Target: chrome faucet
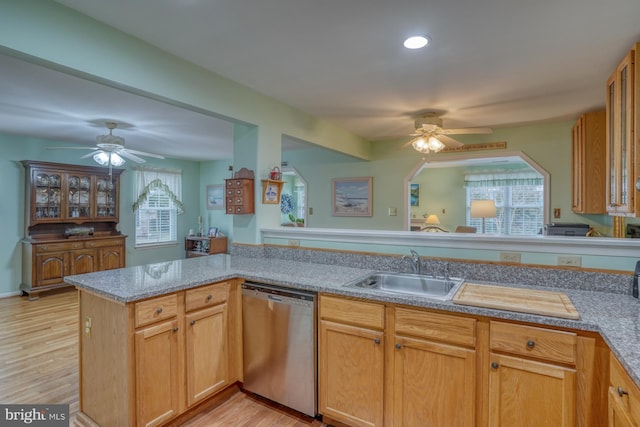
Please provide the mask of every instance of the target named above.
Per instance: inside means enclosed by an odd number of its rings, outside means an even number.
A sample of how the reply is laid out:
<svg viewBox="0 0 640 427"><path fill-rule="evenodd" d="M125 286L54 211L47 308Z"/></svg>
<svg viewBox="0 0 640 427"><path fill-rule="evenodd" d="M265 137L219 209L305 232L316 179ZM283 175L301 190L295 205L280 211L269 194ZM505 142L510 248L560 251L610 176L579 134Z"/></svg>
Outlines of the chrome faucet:
<svg viewBox="0 0 640 427"><path fill-rule="evenodd" d="M415 250L410 250L411 256L407 255L404 255L401 259L406 260L411 263L412 269L414 273L419 274L421 273L421 262L420 258L418 254Z"/></svg>

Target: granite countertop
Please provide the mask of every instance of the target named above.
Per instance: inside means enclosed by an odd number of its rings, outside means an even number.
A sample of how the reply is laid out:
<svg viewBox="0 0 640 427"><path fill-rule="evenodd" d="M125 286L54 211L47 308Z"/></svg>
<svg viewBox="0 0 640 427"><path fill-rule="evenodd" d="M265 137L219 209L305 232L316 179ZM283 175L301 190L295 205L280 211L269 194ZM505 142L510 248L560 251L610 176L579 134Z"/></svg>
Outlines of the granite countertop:
<svg viewBox="0 0 640 427"><path fill-rule="evenodd" d="M640 386L640 301L628 295L604 292L538 287L534 289L562 291L569 297L580 315L580 320L566 319L454 304L450 301L441 301L413 296L383 294L369 289L344 286L363 279L375 271L371 270L268 258L249 258L227 255L213 255L165 262L65 277L65 282L118 302L126 303L236 277L300 289L443 310L573 329L598 332L628 371L636 383ZM518 284L502 284L506 286L518 287Z"/></svg>

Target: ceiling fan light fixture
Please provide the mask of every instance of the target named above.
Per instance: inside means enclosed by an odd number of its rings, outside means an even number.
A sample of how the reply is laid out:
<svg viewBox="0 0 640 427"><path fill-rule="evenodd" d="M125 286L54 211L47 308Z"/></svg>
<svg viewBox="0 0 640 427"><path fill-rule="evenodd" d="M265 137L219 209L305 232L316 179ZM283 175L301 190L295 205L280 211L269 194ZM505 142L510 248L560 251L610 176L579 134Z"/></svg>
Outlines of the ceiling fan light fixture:
<svg viewBox="0 0 640 427"><path fill-rule="evenodd" d="M426 46L430 43L430 39L426 36L424 35L420 35L418 36L413 36L406 39L403 44L405 48L410 49L418 49L422 48Z"/></svg>
<svg viewBox="0 0 640 427"><path fill-rule="evenodd" d="M109 153L103 151L96 153L93 157L94 161L102 166L107 166L109 165L117 167L121 166L126 162L123 158L116 153Z"/></svg>
<svg viewBox="0 0 640 427"><path fill-rule="evenodd" d="M432 135L429 139L427 144L430 150L437 152L441 151L445 146L442 142L433 136Z"/></svg>

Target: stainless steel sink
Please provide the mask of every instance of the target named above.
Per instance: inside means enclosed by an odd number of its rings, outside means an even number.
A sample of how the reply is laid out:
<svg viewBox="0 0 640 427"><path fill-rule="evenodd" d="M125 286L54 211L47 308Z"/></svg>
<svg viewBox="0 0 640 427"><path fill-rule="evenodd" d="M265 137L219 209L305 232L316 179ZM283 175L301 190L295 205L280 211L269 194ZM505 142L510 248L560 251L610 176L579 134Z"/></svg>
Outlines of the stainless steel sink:
<svg viewBox="0 0 640 427"><path fill-rule="evenodd" d="M464 280L457 278L436 278L428 276L413 274L377 273L364 279L345 286L367 289L378 292L390 294L397 294L412 295L441 300L450 300Z"/></svg>

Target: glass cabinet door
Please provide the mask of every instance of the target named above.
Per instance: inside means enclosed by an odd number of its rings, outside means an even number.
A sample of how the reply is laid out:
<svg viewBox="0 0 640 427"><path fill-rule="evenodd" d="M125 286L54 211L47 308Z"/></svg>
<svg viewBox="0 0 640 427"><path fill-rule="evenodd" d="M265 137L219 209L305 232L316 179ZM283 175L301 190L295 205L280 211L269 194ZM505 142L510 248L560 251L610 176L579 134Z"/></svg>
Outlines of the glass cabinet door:
<svg viewBox="0 0 640 427"><path fill-rule="evenodd" d="M96 217L101 218L112 218L117 216L117 207L116 186L115 179L107 176L104 177L98 176L96 186Z"/></svg>
<svg viewBox="0 0 640 427"><path fill-rule="evenodd" d="M73 219L75 218L82 219L90 218L92 216L91 207L91 175L73 174L68 176L68 190L67 217Z"/></svg>
<svg viewBox="0 0 640 427"><path fill-rule="evenodd" d="M54 172L34 171L35 195L35 220L51 220L60 219L62 214L61 208L62 196L61 188L62 182L62 174Z"/></svg>
<svg viewBox="0 0 640 427"><path fill-rule="evenodd" d="M607 183L607 211L612 214L624 214L633 213L634 199L633 185L632 140L633 106L633 85L630 79L632 74L632 55L628 54L607 82L607 166L608 170Z"/></svg>

